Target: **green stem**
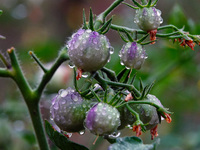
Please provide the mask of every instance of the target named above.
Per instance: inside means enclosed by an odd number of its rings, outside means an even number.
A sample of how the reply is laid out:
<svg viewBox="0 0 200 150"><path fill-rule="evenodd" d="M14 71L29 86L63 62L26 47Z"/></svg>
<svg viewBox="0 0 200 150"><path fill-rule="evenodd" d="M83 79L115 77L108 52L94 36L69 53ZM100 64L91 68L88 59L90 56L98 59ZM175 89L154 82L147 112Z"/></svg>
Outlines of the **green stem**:
<svg viewBox="0 0 200 150"><path fill-rule="evenodd" d="M120 3L124 1L125 0L117 0L115 1L103 12L99 15L97 17L97 19L96 19L94 28L97 29L105 22L105 19L109 13L115 9Z"/></svg>
<svg viewBox="0 0 200 150"><path fill-rule="evenodd" d="M28 106L29 111L31 118L34 129L36 136L40 149L41 150L49 150L49 148L46 138L44 129L43 124L41 117L40 109L39 108L38 103L34 102L35 103L29 103Z"/></svg>
<svg viewBox="0 0 200 150"><path fill-rule="evenodd" d="M170 33L166 34L157 33L156 36L159 37L175 38L180 38L184 36L185 36L184 32L183 32L176 27L177 26L171 25L168 25L159 27L158 28L157 30L169 29L173 29L175 32ZM122 26L111 24L111 29L118 31L125 32L125 31L128 32L132 32L132 33L134 32L140 34L147 34L147 32L141 30L135 29L130 28ZM181 35L173 36L171 35L177 35L175 34L179 34Z"/></svg>
<svg viewBox="0 0 200 150"><path fill-rule="evenodd" d="M135 115L133 116L135 116L137 121L141 121L140 120L139 114L130 107L128 103L125 103L126 106L129 111L133 114Z"/></svg>
<svg viewBox="0 0 200 150"><path fill-rule="evenodd" d="M116 75L114 71L105 67L104 66L101 70L106 73L108 77L112 80L117 82L118 81Z"/></svg>
<svg viewBox="0 0 200 150"><path fill-rule="evenodd" d="M100 73L96 73L95 78L98 82L102 84L103 86L108 84L109 85L115 86L118 87L123 87L130 91L133 91L134 92L136 96L140 96L140 92L132 85L122 83L110 81L103 78L98 74Z"/></svg>
<svg viewBox="0 0 200 150"><path fill-rule="evenodd" d="M45 74L47 71L47 70L40 61L35 54L31 51L29 53L36 62L40 67L43 71Z"/></svg>
<svg viewBox="0 0 200 150"><path fill-rule="evenodd" d="M10 72L6 69L2 68L0 68L0 77L11 77L11 76Z"/></svg>
<svg viewBox="0 0 200 150"><path fill-rule="evenodd" d="M63 49L60 54L56 61L55 62L52 66L44 75L42 79L42 80L39 85L35 91L37 94L41 95L43 91L43 90L47 84L51 79L53 75L59 66L65 61L69 60L69 55L68 57L67 53L65 49Z"/></svg>
<svg viewBox="0 0 200 150"><path fill-rule="evenodd" d="M129 101L120 105L116 106L116 108L118 108L128 104L146 104L151 105L158 109L160 111L162 111L169 114L173 114L172 113L168 111L164 108L152 102L147 101L143 100L141 101Z"/></svg>
<svg viewBox="0 0 200 150"><path fill-rule="evenodd" d="M1 52L0 53L0 58L5 66L9 69L11 66L7 61Z"/></svg>
<svg viewBox="0 0 200 150"><path fill-rule="evenodd" d="M23 74L21 69L17 58L15 53L14 48L12 48L8 50L8 53L10 57L12 67L10 71L11 73L11 78L15 81L21 92L28 107L28 108L31 118L35 132L38 142L39 146L41 150L49 150L45 134L43 127L43 123L42 123L39 109L38 105L39 103L40 95L37 95L37 93L34 93L32 90Z"/></svg>
<svg viewBox="0 0 200 150"><path fill-rule="evenodd" d="M14 50L14 48L9 48L11 49L7 49L9 50L7 51L10 57L12 67L10 71L11 73L11 78L15 81L19 88L24 98L28 100L30 96L30 95L34 94L32 92L32 90L29 84L24 76L24 75L20 66Z"/></svg>

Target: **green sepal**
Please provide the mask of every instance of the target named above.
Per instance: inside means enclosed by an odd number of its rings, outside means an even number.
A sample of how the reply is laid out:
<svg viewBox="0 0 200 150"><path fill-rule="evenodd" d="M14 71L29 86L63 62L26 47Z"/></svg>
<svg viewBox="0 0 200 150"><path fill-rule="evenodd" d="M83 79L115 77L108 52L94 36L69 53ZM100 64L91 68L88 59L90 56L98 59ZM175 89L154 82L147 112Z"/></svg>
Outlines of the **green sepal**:
<svg viewBox="0 0 200 150"><path fill-rule="evenodd" d="M132 0L133 3L140 8L141 8L145 7L143 6L136 1L134 0Z"/></svg>
<svg viewBox="0 0 200 150"><path fill-rule="evenodd" d="M112 22L113 17L111 17L107 22L103 24L103 26L99 29L96 31L100 33L104 32L109 29L110 26Z"/></svg>
<svg viewBox="0 0 200 150"><path fill-rule="evenodd" d="M119 29L118 32L122 40L127 43L128 42L130 42L120 33Z"/></svg>
<svg viewBox="0 0 200 150"><path fill-rule="evenodd" d="M141 77L140 79L139 77L140 83L139 82L140 86L140 92L142 92L144 88L142 81Z"/></svg>
<svg viewBox="0 0 200 150"><path fill-rule="evenodd" d="M137 39L137 43L141 43L143 41L148 37L149 33L147 33L147 34L143 36L143 37L138 40ZM151 40L151 42L152 42L152 41Z"/></svg>
<svg viewBox="0 0 200 150"><path fill-rule="evenodd" d="M128 73L127 73L123 82L123 83L127 83L130 77L131 69L129 69Z"/></svg>
<svg viewBox="0 0 200 150"><path fill-rule="evenodd" d="M90 11L89 22L89 29L92 29L90 30L94 31L94 27L93 16L92 9L90 7Z"/></svg>
<svg viewBox="0 0 200 150"><path fill-rule="evenodd" d="M152 2L154 3L150 6L152 7L156 5L158 1L159 0L155 0L155 2Z"/></svg>
<svg viewBox="0 0 200 150"><path fill-rule="evenodd" d="M86 21L85 9L83 9L83 29L88 29L88 27Z"/></svg>
<svg viewBox="0 0 200 150"><path fill-rule="evenodd" d="M134 76L133 76L131 81L130 84L133 84L135 80L137 72L136 74L135 72Z"/></svg>
<svg viewBox="0 0 200 150"><path fill-rule="evenodd" d="M2 9L1 11L0 9L0 16L3 12Z"/></svg>
<svg viewBox="0 0 200 150"><path fill-rule="evenodd" d="M151 7L152 0L149 0L147 6L147 7Z"/></svg>
<svg viewBox="0 0 200 150"><path fill-rule="evenodd" d="M152 82L152 83L148 85L143 89L142 94L140 98L141 99L142 99L148 95L146 94L150 94L149 93L152 88L154 84L154 82Z"/></svg>
<svg viewBox="0 0 200 150"><path fill-rule="evenodd" d="M114 71L109 69L105 67L104 67L100 70L103 71L105 74L106 72L107 77L112 81L116 81L117 83L117 80L118 82L117 77Z"/></svg>
<svg viewBox="0 0 200 150"><path fill-rule="evenodd" d="M133 9L139 9L139 7L135 7L127 3L123 2L122 3Z"/></svg>
<svg viewBox="0 0 200 150"><path fill-rule="evenodd" d="M132 42L134 41L131 35L125 30L122 31L126 34L129 41Z"/></svg>
<svg viewBox="0 0 200 150"><path fill-rule="evenodd" d="M124 74L127 70L125 67L122 71L121 69L121 71L117 76L118 81L120 81Z"/></svg>
<svg viewBox="0 0 200 150"><path fill-rule="evenodd" d="M142 45L147 45L152 43L153 42L158 41L156 40L151 40L153 41L149 41L144 43L139 43Z"/></svg>
<svg viewBox="0 0 200 150"><path fill-rule="evenodd" d="M45 129L47 134L50 139L56 146L62 150L67 150L65 149L70 150L89 150L88 148L82 145L80 145L74 142L70 141L67 137L55 130L51 124L46 120L45 121Z"/></svg>

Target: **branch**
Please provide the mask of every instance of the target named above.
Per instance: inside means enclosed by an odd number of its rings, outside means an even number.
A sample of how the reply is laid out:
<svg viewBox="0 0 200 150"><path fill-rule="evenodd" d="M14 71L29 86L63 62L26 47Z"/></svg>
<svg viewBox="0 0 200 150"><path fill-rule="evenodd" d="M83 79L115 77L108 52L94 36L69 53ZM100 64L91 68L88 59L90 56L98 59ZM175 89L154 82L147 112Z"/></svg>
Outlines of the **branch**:
<svg viewBox="0 0 200 150"><path fill-rule="evenodd" d="M10 72L6 69L2 68L0 68L0 77L11 77L11 76Z"/></svg>
<svg viewBox="0 0 200 150"><path fill-rule="evenodd" d="M41 81L39 85L36 89L35 92L39 94L37 95L41 95L44 89L47 84L51 79L54 74L60 65L65 61L69 60L69 57L67 53L67 49L66 47L62 49L59 55L59 56L55 62L50 69L46 71L46 72L43 76Z"/></svg>
<svg viewBox="0 0 200 150"><path fill-rule="evenodd" d="M15 52L15 48L13 47L7 50L7 51L9 55L11 62L12 69L10 71L11 76L10 77L15 81L21 92L26 102L27 103L30 99L31 101L31 99L30 95L31 96L33 95L32 90L24 75L20 66L17 58Z"/></svg>
<svg viewBox="0 0 200 150"><path fill-rule="evenodd" d="M109 13L115 9L120 3L124 1L125 0L117 0L115 1L103 12L99 15L98 14L97 18L95 22L95 27L94 25L95 29L98 29L105 21L105 19Z"/></svg>

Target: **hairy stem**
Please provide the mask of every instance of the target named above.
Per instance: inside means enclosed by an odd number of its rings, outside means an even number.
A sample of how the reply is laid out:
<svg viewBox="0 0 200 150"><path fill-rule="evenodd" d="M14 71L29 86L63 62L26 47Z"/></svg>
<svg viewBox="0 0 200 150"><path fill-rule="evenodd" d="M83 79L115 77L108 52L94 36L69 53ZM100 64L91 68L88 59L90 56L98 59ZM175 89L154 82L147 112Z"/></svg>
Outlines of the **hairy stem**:
<svg viewBox="0 0 200 150"><path fill-rule="evenodd" d="M47 84L51 79L58 67L65 61L69 60L69 58L67 54L67 50L66 52L67 49L63 48L65 49L61 50L61 52L59 56L55 62L49 70L47 70L42 79L42 80L39 85L36 89L35 92L39 95L41 95L43 91L43 90Z"/></svg>
<svg viewBox="0 0 200 150"><path fill-rule="evenodd" d="M41 117L40 109L39 108L38 103L34 103L36 102L32 103L29 103L28 107L32 122L36 136L40 149L41 150L49 150L49 148L46 138L44 129L43 124Z"/></svg>
<svg viewBox="0 0 200 150"><path fill-rule="evenodd" d="M115 0L106 10L99 15L98 15L96 20L95 23L94 28L97 29L105 22L105 19L111 11L113 11L120 3L124 1L125 0Z"/></svg>

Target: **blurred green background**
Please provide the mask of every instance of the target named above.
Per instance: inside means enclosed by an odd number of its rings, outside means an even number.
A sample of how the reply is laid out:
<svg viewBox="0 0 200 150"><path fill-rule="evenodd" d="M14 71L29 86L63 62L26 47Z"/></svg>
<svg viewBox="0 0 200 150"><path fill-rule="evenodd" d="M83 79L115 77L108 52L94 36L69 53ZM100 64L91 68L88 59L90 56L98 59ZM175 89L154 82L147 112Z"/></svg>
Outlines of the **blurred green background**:
<svg viewBox="0 0 200 150"><path fill-rule="evenodd" d="M6 36L6 40L0 40L0 49L6 56L6 50L12 46L16 48L24 72L33 87L40 81L40 77L42 73L40 69L28 54L28 50L33 50L43 63L44 62L48 67L56 57L60 49L65 43L71 34L81 27L82 21L82 9L85 8L88 17L89 8L92 7L94 14L100 14L113 0L30 0L0 0L0 9L4 11L3 15L0 18L0 35ZM200 59L200 47L195 46L195 52L188 48L184 48L173 42L166 39L161 39L154 45L145 46L147 51L148 57L142 69L137 72L139 78L140 75L146 84L156 79L156 83L151 93L155 95L160 99L164 106L170 108L170 111L175 112L172 116L173 122L168 125L164 120L159 127L159 132L160 144L158 149L167 150L200 150ZM15 84L9 79L0 78L0 150L33 150L38 149L31 123L25 104ZM174 24L180 28L185 26L185 30L193 34L200 34L200 0L160 0L156 7L161 10L164 21L163 25L170 24ZM47 88L41 102L41 110L44 119L49 119L49 110L51 99L58 90L72 85L72 71L65 63L55 75L53 80ZM133 28L137 28L133 21L135 11L121 4L114 12L114 24L125 25ZM123 43L115 31L109 31L107 35L111 43L115 50L110 63L106 66L118 72L123 68L120 64L118 53ZM97 143L93 146L91 145L96 137L87 132L81 136L77 133L73 135L71 139L94 149L103 150L108 146L108 142L104 140L102 144ZM142 138L146 144L151 143L149 132L142 134ZM121 136L129 135L131 136L136 134L126 128L122 132ZM0 63L1 68L4 65Z"/></svg>

